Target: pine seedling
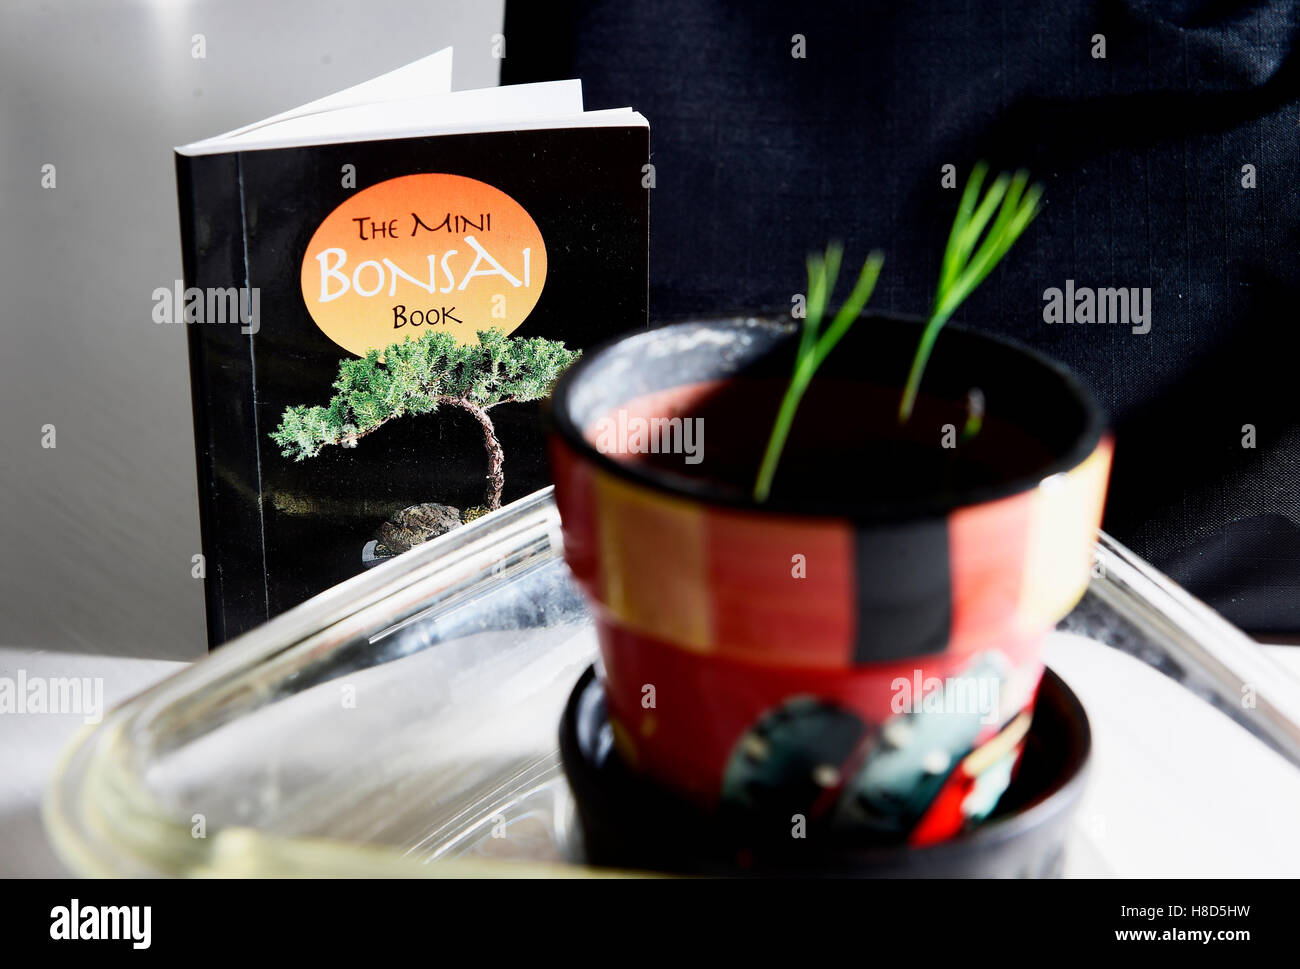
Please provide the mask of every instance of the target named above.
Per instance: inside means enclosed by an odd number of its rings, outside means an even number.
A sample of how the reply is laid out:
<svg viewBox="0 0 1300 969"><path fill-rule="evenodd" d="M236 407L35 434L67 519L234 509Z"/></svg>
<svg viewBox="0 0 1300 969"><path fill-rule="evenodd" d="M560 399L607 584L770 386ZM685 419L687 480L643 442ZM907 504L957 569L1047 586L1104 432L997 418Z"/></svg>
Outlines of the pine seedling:
<svg viewBox="0 0 1300 969"><path fill-rule="evenodd" d="M810 255L808 259L808 295L804 322L792 377L784 395L765 450L753 492L756 501L763 502L769 496L773 479L795 415L804 394L819 366L856 320L873 292L883 263L883 255L876 251L869 255L848 298L825 329L820 328L838 274L843 252L839 244L831 244L823 256Z"/></svg>
<svg viewBox="0 0 1300 969"><path fill-rule="evenodd" d="M975 166L962 195L947 242L934 299L905 383L898 414L900 424L910 420L924 372L939 332L963 302L993 270L1038 213L1043 186L1030 184L1027 171L999 175L981 198L980 192L989 168L982 161ZM884 257L875 251L869 256L850 295L825 331L820 327L840 266L842 248L832 243L823 256L809 255L807 309L793 374L778 411L753 490L755 501L766 501L797 409L818 367L862 311L875 286ZM967 398L967 416L961 440L972 440L981 430L984 416L984 394L974 388Z"/></svg>
<svg viewBox="0 0 1300 969"><path fill-rule="evenodd" d="M991 272L1038 213L1042 185L1029 186L1029 175L1024 169L1012 175L1004 173L998 176L980 200L980 190L989 168L982 162L975 166L965 188L948 238L931 312L924 329L905 386L899 409L899 421L906 422L911 416L924 372L939 332L959 306Z"/></svg>

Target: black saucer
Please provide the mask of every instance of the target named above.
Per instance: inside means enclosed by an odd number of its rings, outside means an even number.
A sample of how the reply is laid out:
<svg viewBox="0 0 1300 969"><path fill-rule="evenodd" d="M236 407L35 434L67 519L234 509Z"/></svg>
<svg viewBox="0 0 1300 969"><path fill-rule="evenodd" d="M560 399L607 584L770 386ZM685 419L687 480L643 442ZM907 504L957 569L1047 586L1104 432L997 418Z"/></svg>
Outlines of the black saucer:
<svg viewBox="0 0 1300 969"><path fill-rule="evenodd" d="M775 875L881 877L1059 877L1069 823L1083 790L1091 740L1087 717L1075 694L1049 669L1045 673L1019 771L992 815L975 829L944 842L920 848L897 844L886 845L842 830L810 830L806 838L791 838L788 820L779 825L738 814L710 814L626 769L610 742L603 690L590 667L576 685L561 720L560 747L563 765L575 796L587 861L595 865L696 875Z"/></svg>

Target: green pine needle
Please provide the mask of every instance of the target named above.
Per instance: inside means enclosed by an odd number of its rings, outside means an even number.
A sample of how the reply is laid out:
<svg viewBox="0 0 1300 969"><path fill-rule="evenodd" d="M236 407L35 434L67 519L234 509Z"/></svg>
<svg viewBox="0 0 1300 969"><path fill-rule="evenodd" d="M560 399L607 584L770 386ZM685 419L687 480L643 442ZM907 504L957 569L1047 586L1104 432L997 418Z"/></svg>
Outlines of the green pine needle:
<svg viewBox="0 0 1300 969"><path fill-rule="evenodd" d="M946 247L932 309L913 360L900 404L899 419L905 423L911 416L924 372L939 332L959 306L992 271L1037 214L1043 189L1041 185L1029 185L1027 171L999 175L977 205L988 166L982 162L975 166L960 201Z"/></svg>
<svg viewBox="0 0 1300 969"><path fill-rule="evenodd" d="M965 444L977 436L982 428L985 408L985 400L982 391L978 388L972 388L967 395L965 404L966 408L966 415L960 440Z"/></svg>
<svg viewBox="0 0 1300 969"><path fill-rule="evenodd" d="M804 394L819 366L856 320L873 292L883 263L883 255L876 251L869 255L850 294L825 330L821 330L821 325L840 267L843 251L837 243L829 245L824 256L810 255L808 261L808 296L804 324L792 377L783 398L767 444L753 492L756 502L766 501L795 415Z"/></svg>

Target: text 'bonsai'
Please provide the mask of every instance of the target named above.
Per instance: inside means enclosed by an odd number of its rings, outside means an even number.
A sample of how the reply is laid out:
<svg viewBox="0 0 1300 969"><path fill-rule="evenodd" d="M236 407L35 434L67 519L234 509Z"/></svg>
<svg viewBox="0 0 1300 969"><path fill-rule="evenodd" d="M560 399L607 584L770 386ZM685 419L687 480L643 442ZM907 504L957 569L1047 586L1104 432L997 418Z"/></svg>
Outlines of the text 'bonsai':
<svg viewBox="0 0 1300 969"><path fill-rule="evenodd" d="M341 361L334 387L337 391L327 406L294 405L285 409L280 425L270 436L282 449L282 454L299 461L316 456L326 444L355 447L357 440L397 417L432 413L445 404L472 414L482 428L488 457L487 510L500 508L504 481L504 455L488 411L499 404L529 401L545 397L562 371L580 355L559 342L539 337L512 338L497 330L479 331L479 343L462 345L447 331L429 331L417 339L393 344L381 351L371 350L364 358Z"/></svg>

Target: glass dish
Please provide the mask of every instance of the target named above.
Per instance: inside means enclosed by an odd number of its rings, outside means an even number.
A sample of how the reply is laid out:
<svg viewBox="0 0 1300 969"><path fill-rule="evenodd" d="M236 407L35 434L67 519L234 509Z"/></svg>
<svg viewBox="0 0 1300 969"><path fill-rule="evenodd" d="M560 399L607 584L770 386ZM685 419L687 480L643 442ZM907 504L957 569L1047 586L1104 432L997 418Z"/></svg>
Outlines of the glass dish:
<svg viewBox="0 0 1300 969"><path fill-rule="evenodd" d="M74 872L105 876L270 875L441 876L618 874L582 866L570 793L557 756L557 725L569 692L598 652L587 608L561 557L558 516L548 488L357 576L231 643L116 709L68 748L47 791L43 814L55 848ZM1141 656L1215 703L1293 762L1300 763L1297 688L1246 637L1103 534L1088 595L1062 626ZM1243 684L1252 684L1259 697L1253 710L1236 702Z"/></svg>

